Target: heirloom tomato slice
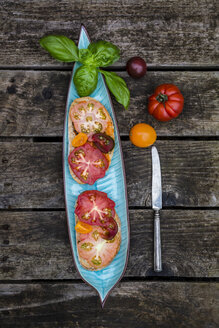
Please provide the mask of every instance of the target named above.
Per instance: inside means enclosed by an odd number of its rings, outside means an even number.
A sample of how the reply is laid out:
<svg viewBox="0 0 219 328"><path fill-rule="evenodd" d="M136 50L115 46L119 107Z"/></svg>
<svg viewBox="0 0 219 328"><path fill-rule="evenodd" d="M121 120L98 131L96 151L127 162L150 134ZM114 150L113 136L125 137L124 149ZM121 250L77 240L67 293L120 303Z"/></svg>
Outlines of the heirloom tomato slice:
<svg viewBox="0 0 219 328"><path fill-rule="evenodd" d="M108 117L107 119L108 114L104 106L99 102L94 99L89 99L89 100L76 103L71 107L70 115L76 131L78 132L82 132L90 135L91 134L99 132L103 132L106 130L108 123Z"/></svg>
<svg viewBox="0 0 219 328"><path fill-rule="evenodd" d="M75 212L79 219L79 220L88 224L93 225L100 226L102 229L100 234L102 238L111 240L117 233L118 229L118 225L114 219L115 215L115 202L108 198L106 193L100 191L94 190L90 190L86 191L79 195Z"/></svg>
<svg viewBox="0 0 219 328"><path fill-rule="evenodd" d="M103 239L101 236L101 228L97 226L93 226L92 232L85 235L81 234L78 239L78 250L79 256L88 262L90 266L100 269L108 265L113 259L117 253L118 249L120 245L120 238L116 236L116 237L110 240Z"/></svg>
<svg viewBox="0 0 219 328"><path fill-rule="evenodd" d="M94 184L96 180L105 176L105 173L108 168L109 163L105 156L101 152L101 151L93 146L87 142L82 146L76 148L69 154L68 161L71 168L76 177L82 182L90 185Z"/></svg>

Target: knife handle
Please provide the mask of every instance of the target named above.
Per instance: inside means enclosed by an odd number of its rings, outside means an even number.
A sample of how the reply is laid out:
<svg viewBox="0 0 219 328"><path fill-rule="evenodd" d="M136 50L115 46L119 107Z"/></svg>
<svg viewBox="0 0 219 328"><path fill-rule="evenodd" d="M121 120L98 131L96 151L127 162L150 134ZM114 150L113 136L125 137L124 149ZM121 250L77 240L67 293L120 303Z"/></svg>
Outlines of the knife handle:
<svg viewBox="0 0 219 328"><path fill-rule="evenodd" d="M161 243L160 224L160 215L158 210L155 211L154 220L154 270L155 272L159 272L162 271L162 267L161 252Z"/></svg>

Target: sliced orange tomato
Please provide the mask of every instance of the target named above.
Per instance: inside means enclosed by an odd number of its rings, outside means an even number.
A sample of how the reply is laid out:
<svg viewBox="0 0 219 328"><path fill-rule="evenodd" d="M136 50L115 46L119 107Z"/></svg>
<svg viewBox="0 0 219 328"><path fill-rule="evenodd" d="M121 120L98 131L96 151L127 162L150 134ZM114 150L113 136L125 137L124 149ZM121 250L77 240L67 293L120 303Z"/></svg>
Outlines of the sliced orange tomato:
<svg viewBox="0 0 219 328"><path fill-rule="evenodd" d="M105 132L107 135L112 136L114 131L114 129L113 125L111 121L109 121L107 125L107 127L105 131Z"/></svg>
<svg viewBox="0 0 219 328"><path fill-rule="evenodd" d="M85 234L89 233L93 230L92 226L86 223L79 221L78 222L75 227L75 230L80 233Z"/></svg>
<svg viewBox="0 0 219 328"><path fill-rule="evenodd" d="M72 141L72 146L74 147L78 147L83 145L87 142L88 138L87 134L81 132L77 134Z"/></svg>
<svg viewBox="0 0 219 328"><path fill-rule="evenodd" d="M108 154L104 154L108 161L110 161L110 155Z"/></svg>
<svg viewBox="0 0 219 328"><path fill-rule="evenodd" d="M157 137L156 132L154 129L154 128L147 124L143 123L139 123L132 127L131 131L130 129L130 134L129 136L131 141L135 146L144 148L145 147L151 146L156 140Z"/></svg>

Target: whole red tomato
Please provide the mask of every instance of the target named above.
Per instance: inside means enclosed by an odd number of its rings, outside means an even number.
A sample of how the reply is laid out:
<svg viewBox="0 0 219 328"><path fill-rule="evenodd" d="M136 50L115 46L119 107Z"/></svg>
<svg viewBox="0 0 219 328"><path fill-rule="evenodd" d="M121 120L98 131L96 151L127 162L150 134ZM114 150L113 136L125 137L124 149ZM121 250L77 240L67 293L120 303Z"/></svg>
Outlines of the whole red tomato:
<svg viewBox="0 0 219 328"><path fill-rule="evenodd" d="M150 114L154 116L157 120L162 121L168 121L174 118L175 118L182 112L184 103L184 99L179 89L175 85L171 84L162 84L156 88L154 93L153 95L149 97L148 110Z"/></svg>

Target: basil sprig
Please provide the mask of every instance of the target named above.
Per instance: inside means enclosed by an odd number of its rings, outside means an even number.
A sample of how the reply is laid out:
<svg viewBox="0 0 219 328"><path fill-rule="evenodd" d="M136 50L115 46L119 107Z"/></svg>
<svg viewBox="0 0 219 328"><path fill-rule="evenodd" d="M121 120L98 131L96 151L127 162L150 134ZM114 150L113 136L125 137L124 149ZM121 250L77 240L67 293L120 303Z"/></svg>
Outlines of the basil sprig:
<svg viewBox="0 0 219 328"><path fill-rule="evenodd" d="M45 50L49 52L52 57L63 62L70 62L79 61L82 65L76 71L74 77L74 84L80 97L89 96L96 88L98 80L98 71L104 75L106 83L112 93L115 97L117 101L127 109L129 105L130 97L130 93L124 80L115 73L99 69L99 67L105 67L111 65L120 58L120 53L119 48L110 42L100 41L90 43L87 49L79 49L72 40L64 36L55 36L51 35L44 37L40 40L40 44Z"/></svg>

